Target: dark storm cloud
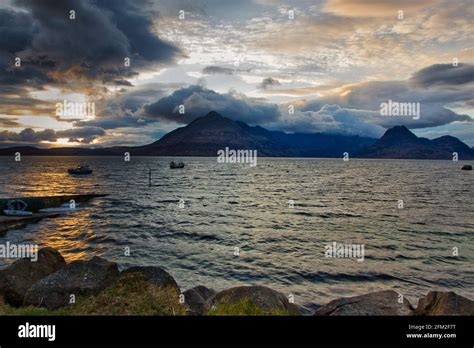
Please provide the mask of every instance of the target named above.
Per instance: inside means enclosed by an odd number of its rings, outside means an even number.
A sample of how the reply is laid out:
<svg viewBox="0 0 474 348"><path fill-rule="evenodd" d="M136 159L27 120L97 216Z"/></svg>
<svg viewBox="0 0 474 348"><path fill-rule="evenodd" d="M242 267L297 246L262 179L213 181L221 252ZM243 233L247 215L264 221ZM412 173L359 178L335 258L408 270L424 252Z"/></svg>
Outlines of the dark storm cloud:
<svg viewBox="0 0 474 348"><path fill-rule="evenodd" d="M26 87L42 88L43 84L52 82L52 79L43 71L37 68L44 62L44 57L39 56L30 64L23 64L19 67L15 67L15 58L18 57L22 58L21 52L32 45L33 37L37 30L30 15L26 13L14 11L7 9L0 9L0 95L16 95L25 97L28 93Z"/></svg>
<svg viewBox="0 0 474 348"><path fill-rule="evenodd" d="M420 70L413 75L412 80L417 86L425 87L438 86L462 85L474 82L474 65L466 64L459 64L458 66L454 66L451 64L435 64Z"/></svg>
<svg viewBox="0 0 474 348"><path fill-rule="evenodd" d="M179 49L171 44L160 39L152 31L152 18L153 12L147 13L135 6L133 1L113 1L101 0L93 1L67 0L63 1L47 0L40 1L28 0L19 0L14 3L23 11L14 11L10 9L0 9L0 56L1 84L27 83L46 84L65 77L84 76L88 78L99 78L103 80L112 80L118 77L127 77L135 75L137 70L148 68L156 64L172 63L181 53ZM13 67L15 56L22 58L22 67ZM130 58L130 67L123 66L125 57ZM70 20L69 11L74 9L76 18Z"/></svg>
<svg viewBox="0 0 474 348"><path fill-rule="evenodd" d="M193 85L175 91L170 95L144 107L145 116L155 119L166 119L185 124L205 115L211 111L216 111L227 117L252 124L261 124L278 118L280 114L277 105L267 103L255 98L249 98L241 94L233 92L222 94L216 92L197 85ZM179 106L184 104L185 110L184 114L179 114Z"/></svg>
<svg viewBox="0 0 474 348"><path fill-rule="evenodd" d="M83 128L78 128L59 131L55 131L51 129L47 129L42 131L36 131L30 128L27 128L18 133L7 131L0 132L0 141L4 142L27 143L38 143L44 141L55 142L60 138L68 138L70 141L76 139L84 143L89 143L98 137L105 135L105 131L101 128L95 127L81 127Z"/></svg>
<svg viewBox="0 0 474 348"><path fill-rule="evenodd" d="M150 83L122 92L107 100L105 104L99 108L99 112L95 119L86 121L79 121L73 124L76 126L89 126L100 127L106 129L113 129L125 127L139 127L151 122L155 122L157 119L147 119L143 114L143 106L153 101L166 95L176 88L182 87L182 84L174 84Z"/></svg>
<svg viewBox="0 0 474 348"><path fill-rule="evenodd" d="M54 83L54 80L48 76L46 72L38 69L39 68L28 66L24 66L16 68L8 65L13 65L14 58L11 58L8 62L5 60L0 58L0 94L7 94L15 89L15 93L20 94L26 93L28 88L31 87L38 89L42 89L45 84Z"/></svg>
<svg viewBox="0 0 474 348"><path fill-rule="evenodd" d="M14 115L49 113L52 104L35 98L30 95L32 90L44 90L49 86L96 95L99 90L95 81L111 82L118 86L133 86L126 79L154 66L173 62L181 53L177 47L158 38L152 31L152 18L156 13L134 5L134 1L67 0L63 1L45 0L41 1L25 0L13 1L14 7L0 9L0 113ZM69 10L74 10L77 17L73 20L69 18ZM124 67L124 57L130 58L130 67ZM21 58L21 66L15 66L16 57Z"/></svg>
<svg viewBox="0 0 474 348"><path fill-rule="evenodd" d="M218 74L231 75L234 73L233 69L223 67L215 66L206 66L202 71L202 73L207 75Z"/></svg>
<svg viewBox="0 0 474 348"><path fill-rule="evenodd" d="M172 61L179 52L175 46L160 39L151 31L152 23L152 16L158 16L158 13L150 12L142 7L137 6L137 2L129 0L95 0L97 6L111 12L112 21L116 26L125 36L130 46L131 52L148 61L167 62Z"/></svg>
<svg viewBox="0 0 474 348"><path fill-rule="evenodd" d="M34 27L31 22L31 18L28 14L15 11L8 9L0 9L0 51L12 54L18 52L30 45L33 37Z"/></svg>
<svg viewBox="0 0 474 348"><path fill-rule="evenodd" d="M264 79L263 79L260 85L258 86L262 89L265 89L280 85L280 82L273 78L269 77Z"/></svg>
<svg viewBox="0 0 474 348"><path fill-rule="evenodd" d="M90 1L70 0L64 1L46 0L42 1L26 0L17 0L18 5L29 10L38 28L38 32L33 37L31 49L33 55L40 54L45 54L63 69L77 67L77 72L90 76L101 74L110 74L120 76L127 75L130 69L124 66L124 57L131 58L131 68L140 67L150 62L158 63L165 62L171 62L179 52L177 48L155 36L151 31L151 17L141 11L130 1ZM72 21L69 17L70 10L74 10L76 18Z"/></svg>

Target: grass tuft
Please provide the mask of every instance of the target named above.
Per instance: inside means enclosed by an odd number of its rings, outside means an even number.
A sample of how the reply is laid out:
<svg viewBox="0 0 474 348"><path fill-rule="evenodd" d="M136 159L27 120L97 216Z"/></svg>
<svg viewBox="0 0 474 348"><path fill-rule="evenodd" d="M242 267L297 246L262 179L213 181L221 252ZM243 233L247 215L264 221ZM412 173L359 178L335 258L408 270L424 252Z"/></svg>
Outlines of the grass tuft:
<svg viewBox="0 0 474 348"><path fill-rule="evenodd" d="M287 316L291 314L288 311L279 309L272 310L263 308L256 305L248 299L244 299L236 303L229 303L221 304L214 308L211 308L208 312L208 316Z"/></svg>

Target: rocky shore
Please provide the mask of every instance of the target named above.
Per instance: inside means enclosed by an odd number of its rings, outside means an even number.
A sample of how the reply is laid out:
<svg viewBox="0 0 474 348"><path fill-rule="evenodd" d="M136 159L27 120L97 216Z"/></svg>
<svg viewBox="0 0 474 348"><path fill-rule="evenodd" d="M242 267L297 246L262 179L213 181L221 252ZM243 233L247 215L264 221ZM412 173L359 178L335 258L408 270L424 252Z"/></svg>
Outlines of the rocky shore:
<svg viewBox="0 0 474 348"><path fill-rule="evenodd" d="M156 266L140 267L131 267L120 272L117 264L99 257L67 263L57 250L50 248L39 249L37 262L33 262L28 259L19 259L6 269L0 270L0 315L190 315L300 315L303 311L295 304L290 302L287 296L265 286L239 286L217 292L201 285L182 292L174 278L166 271ZM412 306L407 299L403 298L395 291L386 290L353 297L336 299L317 308L314 316L371 316L474 315L474 302L453 292L432 291L418 301L417 307Z"/></svg>

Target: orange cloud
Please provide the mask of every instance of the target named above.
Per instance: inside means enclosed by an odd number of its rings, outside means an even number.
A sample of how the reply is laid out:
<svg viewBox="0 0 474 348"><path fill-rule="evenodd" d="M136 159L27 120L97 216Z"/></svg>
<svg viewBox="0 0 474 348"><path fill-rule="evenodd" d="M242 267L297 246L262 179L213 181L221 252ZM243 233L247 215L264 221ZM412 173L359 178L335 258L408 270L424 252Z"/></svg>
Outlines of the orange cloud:
<svg viewBox="0 0 474 348"><path fill-rule="evenodd" d="M392 17L396 18L399 10L403 10L405 12L412 12L417 11L435 3L437 0L419 0L415 1L411 0L387 0L383 1L379 0L329 0L324 7L325 12L330 12L340 16L353 17Z"/></svg>

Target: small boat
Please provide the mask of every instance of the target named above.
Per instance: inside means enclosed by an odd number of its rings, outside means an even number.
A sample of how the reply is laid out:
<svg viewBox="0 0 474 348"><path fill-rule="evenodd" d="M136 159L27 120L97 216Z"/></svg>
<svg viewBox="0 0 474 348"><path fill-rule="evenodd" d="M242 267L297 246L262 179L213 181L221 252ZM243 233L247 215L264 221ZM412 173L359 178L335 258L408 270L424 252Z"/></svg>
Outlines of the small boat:
<svg viewBox="0 0 474 348"><path fill-rule="evenodd" d="M7 201L7 209L3 210L4 214L8 216L30 216L34 214L30 211L26 211L27 203L26 204L23 200L17 199L15 200L11 200Z"/></svg>
<svg viewBox="0 0 474 348"><path fill-rule="evenodd" d="M472 170L472 165L465 165L460 169L465 170Z"/></svg>
<svg viewBox="0 0 474 348"><path fill-rule="evenodd" d="M183 162L179 162L177 163L172 161L171 163L170 161L170 168L173 169L177 169L184 168L184 166L185 166Z"/></svg>
<svg viewBox="0 0 474 348"><path fill-rule="evenodd" d="M85 165L83 166L79 166L75 168L72 168L68 169L68 173L72 175L87 175L92 173L94 171L88 167L90 166Z"/></svg>

